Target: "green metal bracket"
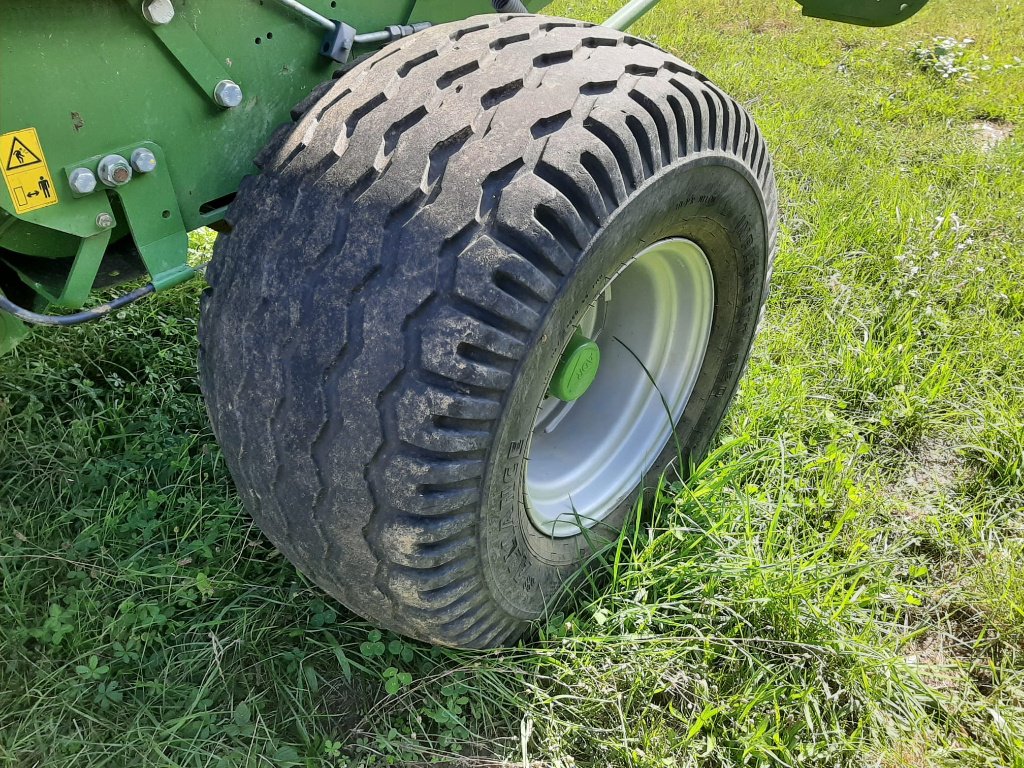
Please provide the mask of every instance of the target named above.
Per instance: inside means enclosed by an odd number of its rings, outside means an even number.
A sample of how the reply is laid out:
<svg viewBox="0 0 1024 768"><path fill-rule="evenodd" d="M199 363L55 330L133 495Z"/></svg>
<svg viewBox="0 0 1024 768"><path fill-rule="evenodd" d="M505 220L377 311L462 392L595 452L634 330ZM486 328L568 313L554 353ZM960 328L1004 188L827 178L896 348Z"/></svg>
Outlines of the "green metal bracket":
<svg viewBox="0 0 1024 768"><path fill-rule="evenodd" d="M216 103L214 95L217 84L231 78L220 62L200 39L181 14L177 14L168 23L157 25L150 24L141 14L141 4L136 0L127 0L127 2L196 84L208 99Z"/></svg>
<svg viewBox="0 0 1024 768"><path fill-rule="evenodd" d="M166 170L167 165L161 148L154 143L146 142L139 145L153 151L157 158L157 167L154 171L135 178L132 182L115 190L122 204L135 244L158 292L191 278L195 272L187 264L188 238L172 183ZM125 150L130 155L134 147Z"/></svg>
<svg viewBox="0 0 1024 768"><path fill-rule="evenodd" d="M126 185L106 190L118 196L135 244L157 290L164 290L192 277L196 272L187 264L188 238L162 147L153 142L139 142L65 166L64 171L68 176L75 169L84 167L96 172L100 160L108 154L117 154L128 159L137 148L148 148L156 158L156 169L147 173L137 173ZM106 198L101 187L88 197Z"/></svg>
<svg viewBox="0 0 1024 768"><path fill-rule="evenodd" d="M106 230L90 237L82 239L61 293L57 296L50 295L42 285L34 284L35 289L52 303L62 307L77 308L83 305L90 294L111 236L110 230Z"/></svg>

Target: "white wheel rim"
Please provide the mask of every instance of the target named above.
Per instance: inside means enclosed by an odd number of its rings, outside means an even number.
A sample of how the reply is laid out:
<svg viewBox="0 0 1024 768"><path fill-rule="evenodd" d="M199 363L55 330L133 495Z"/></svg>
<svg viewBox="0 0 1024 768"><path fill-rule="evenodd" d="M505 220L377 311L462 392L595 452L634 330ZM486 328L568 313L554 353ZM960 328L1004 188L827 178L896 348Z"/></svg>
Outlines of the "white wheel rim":
<svg viewBox="0 0 1024 768"><path fill-rule="evenodd" d="M567 403L548 396L539 406L530 445L526 473L526 502L532 524L543 533L558 538L576 535L604 520L640 483L670 440L697 381L709 342L714 309L714 281L710 265L702 249L688 239L666 239L642 250L615 274L580 322L581 333L598 343L602 357L595 381L579 399Z"/></svg>

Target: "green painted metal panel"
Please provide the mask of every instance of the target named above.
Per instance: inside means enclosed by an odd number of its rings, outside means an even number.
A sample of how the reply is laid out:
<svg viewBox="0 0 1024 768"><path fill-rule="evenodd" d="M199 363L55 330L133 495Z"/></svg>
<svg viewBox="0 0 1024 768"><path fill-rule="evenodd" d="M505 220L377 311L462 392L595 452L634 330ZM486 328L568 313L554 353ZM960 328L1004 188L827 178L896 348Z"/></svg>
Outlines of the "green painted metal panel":
<svg viewBox="0 0 1024 768"><path fill-rule="evenodd" d="M804 15L858 25L878 27L894 25L908 19L924 7L929 0L797 0L803 8Z"/></svg>
<svg viewBox="0 0 1024 768"><path fill-rule="evenodd" d="M317 53L323 30L271 0L175 0L175 19L159 32L140 15L141 2L117 3L106 0L6 0L0 4L0 52L4 63L0 77L0 133L31 126L37 129L52 170L130 144L151 140L164 148L185 224L189 229L210 221L200 213L202 206L234 192L242 175L254 171L250 161L276 125L287 119L288 110L315 85L330 77L335 65ZM406 20L412 0L377 0L372 3L343 3L344 13L325 0L309 0L310 7L367 31ZM173 38L181 48L194 48L185 59L214 72L218 66L243 88L244 102L235 109L222 109L194 81L160 38ZM64 231L80 230L67 222L88 198L74 200L65 180L58 180L61 204L21 217L43 226ZM12 210L7 189L0 189L0 208ZM91 205L88 220L95 220Z"/></svg>

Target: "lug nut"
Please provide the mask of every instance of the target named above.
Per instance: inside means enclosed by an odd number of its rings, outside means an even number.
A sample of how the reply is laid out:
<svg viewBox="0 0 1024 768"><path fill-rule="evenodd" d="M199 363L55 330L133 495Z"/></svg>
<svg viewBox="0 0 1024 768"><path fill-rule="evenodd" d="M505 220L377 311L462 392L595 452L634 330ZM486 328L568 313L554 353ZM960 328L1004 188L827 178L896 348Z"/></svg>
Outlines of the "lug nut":
<svg viewBox="0 0 1024 768"><path fill-rule="evenodd" d="M142 12L145 19L152 24L157 25L163 25L168 23L174 18L175 12L171 0L144 0L142 7Z"/></svg>
<svg viewBox="0 0 1024 768"><path fill-rule="evenodd" d="M98 165L97 172L99 178L106 186L121 186L128 183L132 177L132 168L128 161L123 157L119 155L108 155L101 160Z"/></svg>
<svg viewBox="0 0 1024 768"><path fill-rule="evenodd" d="M226 108L232 108L237 106L242 102L243 96L241 89L236 83L230 80L222 80L215 85L214 94L214 99L217 104Z"/></svg>
<svg viewBox="0 0 1024 768"><path fill-rule="evenodd" d="M115 222L114 217L109 212L102 212L96 216L96 226L102 229L109 229L115 226Z"/></svg>
<svg viewBox="0 0 1024 768"><path fill-rule="evenodd" d="M97 185L97 179L93 172L88 168L80 167L72 171L69 175L69 182L72 189L76 194L85 195L93 192Z"/></svg>
<svg viewBox="0 0 1024 768"><path fill-rule="evenodd" d="M148 173L156 169L157 161L153 152L146 148L136 148L131 155L131 166L136 172L143 173Z"/></svg>

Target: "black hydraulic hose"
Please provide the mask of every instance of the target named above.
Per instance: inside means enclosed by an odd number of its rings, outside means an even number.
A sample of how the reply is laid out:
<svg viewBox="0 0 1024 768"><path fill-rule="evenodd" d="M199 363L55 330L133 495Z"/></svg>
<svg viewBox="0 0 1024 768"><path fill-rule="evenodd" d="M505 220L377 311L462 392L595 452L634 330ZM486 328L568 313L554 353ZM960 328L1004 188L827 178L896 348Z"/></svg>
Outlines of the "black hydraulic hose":
<svg viewBox="0 0 1024 768"><path fill-rule="evenodd" d="M6 312L29 324L68 327L99 319L116 310L155 292L155 286L151 283L129 293L118 297L111 301L92 308L68 315L51 315L35 313L15 304L4 296L0 294L0 311Z"/></svg>
<svg viewBox="0 0 1024 768"><path fill-rule="evenodd" d="M495 11L499 13L530 13L527 7L519 0L492 0L492 5Z"/></svg>

